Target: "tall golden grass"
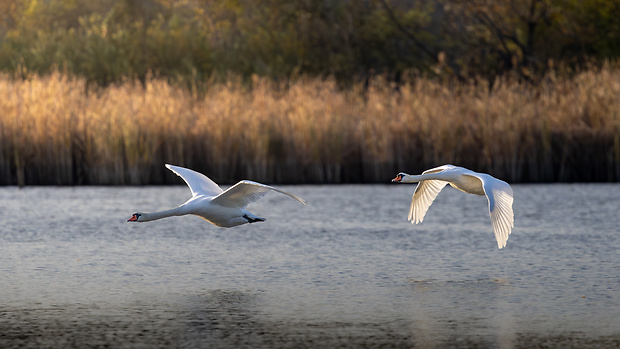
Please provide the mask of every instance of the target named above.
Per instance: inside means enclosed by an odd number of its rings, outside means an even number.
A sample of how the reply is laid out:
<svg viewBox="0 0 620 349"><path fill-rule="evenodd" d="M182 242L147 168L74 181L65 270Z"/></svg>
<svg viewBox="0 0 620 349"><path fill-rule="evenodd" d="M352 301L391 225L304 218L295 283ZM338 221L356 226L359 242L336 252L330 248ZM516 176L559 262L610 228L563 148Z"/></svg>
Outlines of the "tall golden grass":
<svg viewBox="0 0 620 349"><path fill-rule="evenodd" d="M215 180L224 183L246 178L272 183L388 182L397 171L417 172L436 165L451 163L490 173L512 182L573 181L615 181L620 179L620 70L604 67L579 73L569 78L551 74L537 87L522 84L508 77L499 78L491 87L485 81L441 82L425 78L412 78L397 86L379 77L372 79L367 86L341 90L333 79L303 78L285 84L254 77L250 87L233 78L226 83L214 83L201 94L151 77L144 83L129 81L94 91L88 89L84 80L57 72L24 80L0 74L0 184L153 184L179 182L163 168L164 163L183 165L205 173Z"/></svg>

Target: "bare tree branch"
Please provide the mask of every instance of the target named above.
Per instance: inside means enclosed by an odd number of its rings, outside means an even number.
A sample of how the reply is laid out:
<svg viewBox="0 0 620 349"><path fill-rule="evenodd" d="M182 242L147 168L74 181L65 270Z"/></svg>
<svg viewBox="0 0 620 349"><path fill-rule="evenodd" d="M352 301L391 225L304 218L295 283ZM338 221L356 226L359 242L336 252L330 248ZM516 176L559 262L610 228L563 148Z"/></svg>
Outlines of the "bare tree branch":
<svg viewBox="0 0 620 349"><path fill-rule="evenodd" d="M437 53L433 52L428 48L409 31L399 22L394 13L385 0L381 0L381 2L388 15L392 21L400 31L408 37L416 46L436 63L439 62Z"/></svg>

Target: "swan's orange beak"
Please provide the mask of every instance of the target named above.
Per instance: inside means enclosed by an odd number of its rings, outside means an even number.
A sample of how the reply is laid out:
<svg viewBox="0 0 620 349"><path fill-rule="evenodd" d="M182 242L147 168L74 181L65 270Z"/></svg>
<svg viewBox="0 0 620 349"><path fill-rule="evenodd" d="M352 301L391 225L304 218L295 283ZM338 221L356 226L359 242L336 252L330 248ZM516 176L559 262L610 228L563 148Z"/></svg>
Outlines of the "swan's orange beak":
<svg viewBox="0 0 620 349"><path fill-rule="evenodd" d="M399 174L400 175L398 175L391 181L394 182L400 182L402 180L403 176Z"/></svg>
<svg viewBox="0 0 620 349"><path fill-rule="evenodd" d="M133 214L131 218L127 220L127 222L136 221L138 220L139 215L135 214Z"/></svg>

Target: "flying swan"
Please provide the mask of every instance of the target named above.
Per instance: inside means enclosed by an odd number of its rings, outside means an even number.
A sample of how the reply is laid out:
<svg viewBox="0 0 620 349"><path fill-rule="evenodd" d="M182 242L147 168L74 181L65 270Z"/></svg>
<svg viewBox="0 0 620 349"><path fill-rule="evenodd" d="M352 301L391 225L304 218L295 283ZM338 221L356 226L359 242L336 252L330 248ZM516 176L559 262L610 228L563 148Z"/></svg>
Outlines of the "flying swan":
<svg viewBox="0 0 620 349"><path fill-rule="evenodd" d="M196 215L217 226L224 227L232 227L248 223L261 222L267 220L248 212L245 208L248 204L256 201L270 191L275 191L290 196L305 205L305 201L299 197L270 186L247 180L243 180L224 191L214 182L205 175L186 168L166 164L165 166L184 180L191 190L192 196L187 202L175 208L169 210L151 213L144 213L140 212L134 213L128 222L145 222L173 216L180 216L190 214Z"/></svg>
<svg viewBox="0 0 620 349"><path fill-rule="evenodd" d="M513 201L513 191L509 184L490 175L469 170L465 168L451 165L444 165L424 171L421 175L411 175L401 172L391 181L402 183L418 183L413 195L408 218L413 224L422 222L427 211L444 186L449 184L453 187L466 193L481 195L486 195L489 205L490 216L498 246L501 250L505 246L514 224L514 216L512 207Z"/></svg>

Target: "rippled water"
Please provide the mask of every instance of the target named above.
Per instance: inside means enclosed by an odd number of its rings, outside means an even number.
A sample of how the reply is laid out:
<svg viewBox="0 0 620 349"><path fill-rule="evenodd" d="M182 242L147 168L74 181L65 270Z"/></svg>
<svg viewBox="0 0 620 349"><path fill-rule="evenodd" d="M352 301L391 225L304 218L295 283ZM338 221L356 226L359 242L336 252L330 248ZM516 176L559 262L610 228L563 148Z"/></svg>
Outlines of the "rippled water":
<svg viewBox="0 0 620 349"><path fill-rule="evenodd" d="M431 207L423 224L413 225L406 221L413 185L385 185L299 186L282 187L308 200L306 207L284 196L273 194L250 206L251 211L268 221L224 230L195 217L176 217L143 224L125 223L133 212L167 209L185 201L190 194L186 186L127 188L0 188L0 347L208 347L212 348L351 347L576 347L620 347L620 240L618 212L620 193L619 184L575 185L514 185L516 226L505 250L498 250L492 232L485 199L446 188Z"/></svg>

